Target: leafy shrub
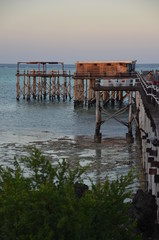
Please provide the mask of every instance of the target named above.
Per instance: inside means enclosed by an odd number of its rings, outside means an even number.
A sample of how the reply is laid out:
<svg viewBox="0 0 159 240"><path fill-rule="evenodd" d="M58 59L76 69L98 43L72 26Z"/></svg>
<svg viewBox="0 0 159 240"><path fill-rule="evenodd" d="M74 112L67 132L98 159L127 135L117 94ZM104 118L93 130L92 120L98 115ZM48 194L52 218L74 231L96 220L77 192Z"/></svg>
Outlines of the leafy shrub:
<svg viewBox="0 0 159 240"><path fill-rule="evenodd" d="M91 190L86 191L79 199L75 192L75 182L83 184L82 175L86 170L79 165L72 171L68 163L64 159L57 167L53 167L50 162L42 155L40 151L34 148L30 156L23 158L18 162L15 158L14 168L8 167L6 168L0 167L0 239L5 240L50 240L54 239L59 240L99 240L138 239L142 239L133 233L134 223L131 222L127 213L130 203L124 201L132 194L126 189L133 179L133 173L131 170L127 176L119 178L115 181L111 182L107 179L103 185L96 185L92 183Z"/></svg>

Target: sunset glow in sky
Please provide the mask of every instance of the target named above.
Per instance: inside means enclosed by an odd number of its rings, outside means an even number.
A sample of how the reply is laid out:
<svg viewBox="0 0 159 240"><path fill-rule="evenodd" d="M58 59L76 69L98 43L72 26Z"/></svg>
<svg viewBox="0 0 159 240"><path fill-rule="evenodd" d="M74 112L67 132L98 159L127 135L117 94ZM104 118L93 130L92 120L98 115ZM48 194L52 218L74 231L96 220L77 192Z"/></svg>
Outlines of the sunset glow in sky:
<svg viewBox="0 0 159 240"><path fill-rule="evenodd" d="M0 63L15 63L18 61L63 61L66 63L74 63L79 60L137 60L138 63L159 63L159 0L66 0L0 0Z"/></svg>

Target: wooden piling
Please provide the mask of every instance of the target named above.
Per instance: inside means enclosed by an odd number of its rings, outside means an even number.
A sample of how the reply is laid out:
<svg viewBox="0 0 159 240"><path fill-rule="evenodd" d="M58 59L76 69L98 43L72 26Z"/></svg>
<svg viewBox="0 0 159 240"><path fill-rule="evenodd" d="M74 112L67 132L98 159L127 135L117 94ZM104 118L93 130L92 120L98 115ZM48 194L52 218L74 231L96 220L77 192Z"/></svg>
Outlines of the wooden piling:
<svg viewBox="0 0 159 240"><path fill-rule="evenodd" d="M79 94L80 94L79 98L80 102L80 106L84 107L83 106L84 98L84 79L82 79L81 81L80 79L79 85L80 83L79 87L80 89Z"/></svg>
<svg viewBox="0 0 159 240"><path fill-rule="evenodd" d="M16 99L19 100L19 88L20 90L19 82L19 74L17 72L17 82L16 86L17 90L17 95Z"/></svg>
<svg viewBox="0 0 159 240"><path fill-rule="evenodd" d="M39 100L40 88L40 77L38 77L38 96L37 94L38 98L38 102Z"/></svg>
<svg viewBox="0 0 159 240"><path fill-rule="evenodd" d="M71 71L69 69L69 100L71 100Z"/></svg>
<svg viewBox="0 0 159 240"><path fill-rule="evenodd" d="M94 138L94 142L99 143L101 143L101 139L102 135L100 132L101 122L101 116L100 101L100 91L96 91L96 125ZM97 87L100 86L100 81L97 81L96 85Z"/></svg>
<svg viewBox="0 0 159 240"><path fill-rule="evenodd" d="M130 91L129 96L129 133L133 134L132 133L132 91Z"/></svg>
<svg viewBox="0 0 159 240"><path fill-rule="evenodd" d="M52 97L52 102L54 99L54 77L53 76L51 77L52 81L50 92L50 100ZM52 88L52 92L51 90ZM50 79L50 81L51 81L51 80Z"/></svg>
<svg viewBox="0 0 159 240"><path fill-rule="evenodd" d="M88 87L87 83L88 85L88 80L86 78L85 85L85 107L87 104L87 99L88 101L87 97Z"/></svg>
<svg viewBox="0 0 159 240"><path fill-rule="evenodd" d="M90 107L91 101L91 81L92 80L88 79L88 107Z"/></svg>
<svg viewBox="0 0 159 240"><path fill-rule="evenodd" d="M115 103L115 91L112 91L111 96L111 103L113 107Z"/></svg>
<svg viewBox="0 0 159 240"><path fill-rule="evenodd" d="M77 106L77 80L75 78L74 83L74 108L78 107Z"/></svg>
<svg viewBox="0 0 159 240"><path fill-rule="evenodd" d="M126 138L129 143L134 141L134 139L132 133L132 122L133 118L132 113L132 91L130 91L129 94L129 110L128 125L128 133L126 134Z"/></svg>
<svg viewBox="0 0 159 240"><path fill-rule="evenodd" d="M108 98L107 91L102 91L103 95L102 94L103 107L107 102ZM108 84L108 80L103 80L103 86L107 86Z"/></svg>
<svg viewBox="0 0 159 240"><path fill-rule="evenodd" d="M77 104L79 107L80 101L80 80L78 79L76 83L77 83L76 86L76 90L77 90L76 94L77 98Z"/></svg>
<svg viewBox="0 0 159 240"><path fill-rule="evenodd" d="M33 76L33 99L36 99L36 80L35 71L34 69Z"/></svg>
<svg viewBox="0 0 159 240"><path fill-rule="evenodd" d="M30 76L28 74L27 79L27 101L31 100L30 99Z"/></svg>
<svg viewBox="0 0 159 240"><path fill-rule="evenodd" d="M63 101L67 100L66 99L66 81L65 76L63 76ZM63 70L63 75L64 75L64 71Z"/></svg>
<svg viewBox="0 0 159 240"><path fill-rule="evenodd" d="M59 71L58 69L58 73L57 86L57 98L59 102L60 100L60 82Z"/></svg>
<svg viewBox="0 0 159 240"><path fill-rule="evenodd" d="M23 87L23 99L25 99L25 71L24 69L24 74Z"/></svg>
<svg viewBox="0 0 159 240"><path fill-rule="evenodd" d="M57 86L56 88L57 85L56 80L56 76L54 76L53 79L53 96L54 100L57 94Z"/></svg>
<svg viewBox="0 0 159 240"><path fill-rule="evenodd" d="M81 106L83 106L84 96L84 80L80 79L76 79L74 82L74 107Z"/></svg>
<svg viewBox="0 0 159 240"><path fill-rule="evenodd" d="M93 79L92 82L92 86L91 91L92 99L96 100L95 99L95 95L96 95L94 90L96 83L96 79ZM95 102L95 101L94 100L94 102Z"/></svg>
<svg viewBox="0 0 159 240"><path fill-rule="evenodd" d="M46 78L44 76L43 86L43 90L44 100L46 99Z"/></svg>
<svg viewBox="0 0 159 240"><path fill-rule="evenodd" d="M40 98L42 101L43 93L43 78L41 76L41 83L40 94Z"/></svg>
<svg viewBox="0 0 159 240"><path fill-rule="evenodd" d="M51 100L51 85L52 87L51 80L51 75L49 78L49 100Z"/></svg>
<svg viewBox="0 0 159 240"><path fill-rule="evenodd" d="M123 98L123 91L119 91L118 94L118 100L120 104L122 104Z"/></svg>
<svg viewBox="0 0 159 240"><path fill-rule="evenodd" d="M103 91L102 94L103 92L102 98L103 102L103 106L104 106L108 103L110 95L109 97L110 94L109 91Z"/></svg>
<svg viewBox="0 0 159 240"><path fill-rule="evenodd" d="M68 93L68 89L67 86L68 88L67 83L67 78L65 76L65 100L67 100Z"/></svg>

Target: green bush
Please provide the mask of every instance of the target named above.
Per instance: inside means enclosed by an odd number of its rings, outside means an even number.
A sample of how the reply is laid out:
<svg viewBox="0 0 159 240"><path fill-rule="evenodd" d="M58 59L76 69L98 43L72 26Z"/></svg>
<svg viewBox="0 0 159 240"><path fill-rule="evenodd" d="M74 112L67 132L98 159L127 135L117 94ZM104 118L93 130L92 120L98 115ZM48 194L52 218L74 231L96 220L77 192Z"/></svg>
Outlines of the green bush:
<svg viewBox="0 0 159 240"><path fill-rule="evenodd" d="M86 170L79 165L73 171L65 160L61 163L56 168L51 165L50 161L45 159L42 155L40 151L34 148L30 156L23 158L19 161L15 160L14 164L14 168L9 167L5 168L0 167L0 240L50 240L54 239L59 240L98 240L141 239L140 236L134 235L134 223L131 222L127 213L130 203L124 201L132 195L130 191L126 190L128 185L133 181L133 173L131 170L126 177L119 178L115 181L111 182L107 179L103 185L96 185L92 183L91 190L86 191L80 198L75 192L75 182L83 184L82 175Z"/></svg>

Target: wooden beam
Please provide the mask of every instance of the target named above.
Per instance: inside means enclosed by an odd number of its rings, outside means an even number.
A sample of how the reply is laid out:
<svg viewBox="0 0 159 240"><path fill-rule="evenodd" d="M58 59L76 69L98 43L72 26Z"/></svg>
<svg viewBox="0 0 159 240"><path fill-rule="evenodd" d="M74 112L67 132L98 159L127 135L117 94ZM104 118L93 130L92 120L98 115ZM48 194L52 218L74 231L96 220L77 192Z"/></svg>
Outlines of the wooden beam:
<svg viewBox="0 0 159 240"><path fill-rule="evenodd" d="M97 91L138 91L139 90L138 86L97 86L99 87L95 86L94 90Z"/></svg>

